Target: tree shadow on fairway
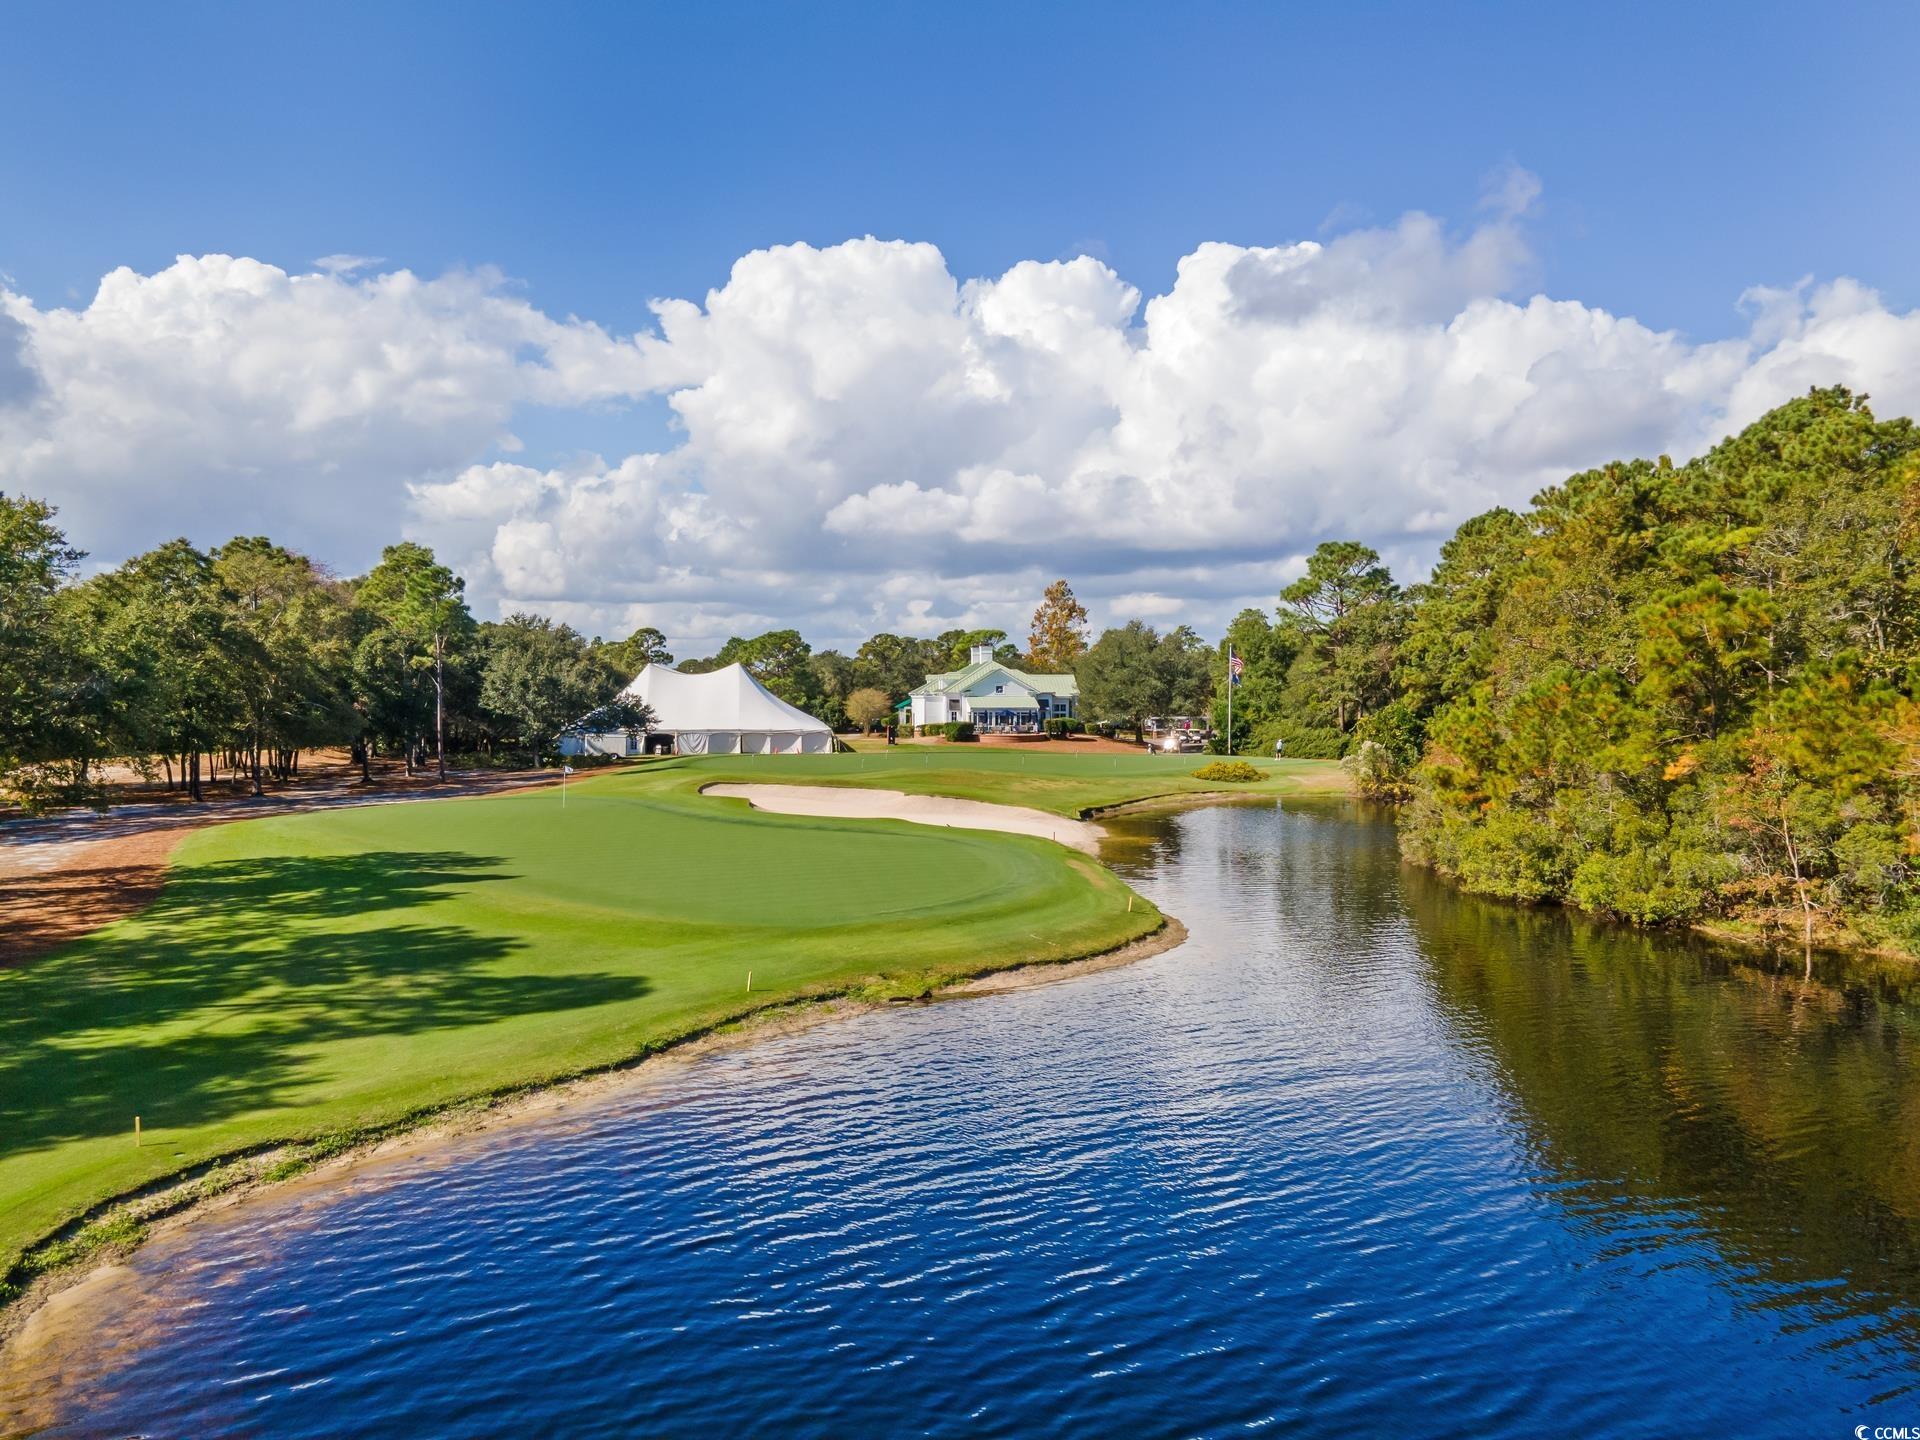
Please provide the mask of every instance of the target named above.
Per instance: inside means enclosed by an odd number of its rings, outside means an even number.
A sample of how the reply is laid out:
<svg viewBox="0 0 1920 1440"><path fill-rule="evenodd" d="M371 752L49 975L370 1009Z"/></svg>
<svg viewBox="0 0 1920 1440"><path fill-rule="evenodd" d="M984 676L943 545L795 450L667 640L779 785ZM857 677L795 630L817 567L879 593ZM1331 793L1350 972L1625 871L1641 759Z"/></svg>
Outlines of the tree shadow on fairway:
<svg viewBox="0 0 1920 1440"><path fill-rule="evenodd" d="M10 876L0 883L0 968L24 964L64 942L86 934L117 918L137 912L159 892L166 878L166 866L158 861L109 866L77 873L74 869Z"/></svg>
<svg viewBox="0 0 1920 1440"><path fill-rule="evenodd" d="M642 977L601 973L499 974L495 963L525 948L524 943L446 922L444 906L430 919L406 913L512 875L498 858L451 853L373 852L347 856L275 857L184 867L147 911L21 969L0 973L0 1157L73 1140L129 1132L136 1113L149 1129L211 1123L266 1106L298 1102L317 1077L313 1053L330 1042L362 1036L423 1035L525 1015L583 1008L642 996L650 987Z"/></svg>

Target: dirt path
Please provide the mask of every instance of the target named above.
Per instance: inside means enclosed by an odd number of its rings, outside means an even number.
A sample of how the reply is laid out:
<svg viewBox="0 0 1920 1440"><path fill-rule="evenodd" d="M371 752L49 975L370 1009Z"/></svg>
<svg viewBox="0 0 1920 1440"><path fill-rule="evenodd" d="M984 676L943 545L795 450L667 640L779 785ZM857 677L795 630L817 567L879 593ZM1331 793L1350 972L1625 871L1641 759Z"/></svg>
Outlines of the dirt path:
<svg viewBox="0 0 1920 1440"><path fill-rule="evenodd" d="M326 776L262 797L224 797L193 805L180 801L152 801L119 806L102 816L86 809L0 823L0 967L15 966L150 904L164 882L168 859L178 842L193 829L273 814L497 793L551 783L556 777L534 770L459 776L439 785L420 778L381 777L368 787L349 775Z"/></svg>

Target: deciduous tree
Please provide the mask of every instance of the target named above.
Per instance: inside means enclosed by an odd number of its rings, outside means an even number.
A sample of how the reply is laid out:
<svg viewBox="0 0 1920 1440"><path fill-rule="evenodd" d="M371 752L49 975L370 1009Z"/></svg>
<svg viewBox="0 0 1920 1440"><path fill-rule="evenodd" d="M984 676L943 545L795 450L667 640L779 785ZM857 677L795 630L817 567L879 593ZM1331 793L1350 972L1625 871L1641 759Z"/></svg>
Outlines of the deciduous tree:
<svg viewBox="0 0 1920 1440"><path fill-rule="evenodd" d="M213 569L228 602L237 639L232 685L254 794L263 794L263 753L270 750L286 756L307 745L347 742L357 727L351 703L349 668L352 641L350 603L346 590L308 559L258 536L233 540L213 551Z"/></svg>
<svg viewBox="0 0 1920 1440"><path fill-rule="evenodd" d="M666 646L664 634L656 628L648 626L637 629L623 640L595 645L603 657L630 682L648 664L673 665L673 656Z"/></svg>
<svg viewBox="0 0 1920 1440"><path fill-rule="evenodd" d="M1565 901L1642 924L1728 914L1765 924L1790 913L1803 944L1847 926L1875 942L1920 950L1920 765L1913 762L1920 661L1920 530L1904 523L1920 470L1920 434L1908 420L1876 421L1859 396L1827 388L1782 405L1704 456L1677 467L1668 457L1610 463L1543 490L1523 516L1495 512L1461 528L1417 601L1399 674L1409 704L1425 717L1426 749L1400 822L1405 853L1490 894Z"/></svg>
<svg viewBox="0 0 1920 1440"><path fill-rule="evenodd" d="M134 753L178 756L190 799L202 799L202 755L232 733L241 712L234 678L244 666L259 663L251 637L239 628L211 558L181 538L136 557L106 578L99 592L107 646L127 660L127 669L114 679L126 696L124 744Z"/></svg>
<svg viewBox="0 0 1920 1440"><path fill-rule="evenodd" d="M1124 724L1138 735L1146 717L1179 714L1204 715L1212 696L1213 649L1188 627L1178 627L1162 637L1142 621L1136 620L1106 630L1081 658L1076 669L1083 711L1096 718Z"/></svg>
<svg viewBox="0 0 1920 1440"><path fill-rule="evenodd" d="M56 596L83 556L53 522L55 511L45 502L0 494L0 773L11 769L39 747L38 736L65 666L56 619Z"/></svg>
<svg viewBox="0 0 1920 1440"><path fill-rule="evenodd" d="M711 662L709 669L738 663L771 691L789 703L806 710L817 701L816 678L809 666L811 647L796 630L789 628L767 632L750 638L731 637Z"/></svg>
<svg viewBox="0 0 1920 1440"><path fill-rule="evenodd" d="M870 686L883 690L894 700L902 699L923 683L928 675L952 669L948 648L935 641L882 632L864 642L854 656L854 681L857 686Z"/></svg>
<svg viewBox="0 0 1920 1440"><path fill-rule="evenodd" d="M481 706L500 719L512 740L532 751L535 759L575 722L606 707L617 696L627 680L600 649L590 648L581 636L566 625L525 613L515 613L499 624L486 628L480 697Z"/></svg>
<svg viewBox="0 0 1920 1440"><path fill-rule="evenodd" d="M852 692L845 701L845 709L850 720L866 731L887 719L892 712L892 703L885 692L873 687L863 687Z"/></svg>
<svg viewBox="0 0 1920 1440"><path fill-rule="evenodd" d="M1073 670L1077 661L1087 650L1087 610L1076 598L1068 582L1062 578L1048 586L1033 617L1028 646L1028 657L1035 670L1044 673L1065 673Z"/></svg>

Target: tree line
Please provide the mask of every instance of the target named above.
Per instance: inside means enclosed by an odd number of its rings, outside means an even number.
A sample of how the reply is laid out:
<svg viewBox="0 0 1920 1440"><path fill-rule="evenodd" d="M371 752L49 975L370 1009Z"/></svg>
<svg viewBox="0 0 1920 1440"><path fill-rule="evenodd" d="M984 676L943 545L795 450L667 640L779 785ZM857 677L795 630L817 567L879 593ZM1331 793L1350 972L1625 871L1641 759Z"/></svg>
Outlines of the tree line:
<svg viewBox="0 0 1920 1440"><path fill-rule="evenodd" d="M777 695L838 729L872 729L888 721L898 704L932 675L964 668L974 647L988 645L1000 663L1030 672L1072 673L1085 650L1086 611L1064 579L1049 585L1037 606L1025 650L1013 642L1006 630L994 628L950 629L930 638L883 632L869 637L850 655L835 649L814 650L796 629L779 629L752 637L731 637L714 655L673 662L658 631L645 629L623 644L631 646L645 636L651 648L646 655L688 673L703 673L738 662Z"/></svg>
<svg viewBox="0 0 1920 1440"><path fill-rule="evenodd" d="M446 774L447 759L517 762L540 759L570 730L644 729L655 717L620 692L649 663L677 664L659 629L644 626L620 641L589 640L565 624L523 612L489 623L470 614L463 579L417 542L390 545L366 575L343 579L306 556L261 537L241 537L206 551L176 539L100 573L79 578L84 553L71 544L44 501L0 494L0 790L28 807L104 799L101 766L123 760L198 799L214 775L245 781L255 792L294 773L302 750L344 746L367 777L379 757ZM929 674L963 667L975 645L987 644L1001 661L1030 669L1071 672L1084 651L1086 610L1060 580L1043 597L1024 651L1000 629L953 629L932 637L877 633L850 654L812 648L794 628L729 639L715 654L677 661L687 674L739 663L776 694L838 728L879 726Z"/></svg>
<svg viewBox="0 0 1920 1440"><path fill-rule="evenodd" d="M883 633L868 638L850 655L832 649L813 651L796 630L784 629L749 638L732 638L713 656L681 661L676 668L692 674L739 662L778 695L839 729L875 727L889 720L899 703L931 676L964 668L974 647L986 644L998 662L1031 674L1062 674L1077 678L1083 715L1137 732L1147 716L1181 714L1205 716L1215 689L1216 649L1189 627L1178 626L1162 634L1138 619L1107 630L1090 643L1087 611L1063 578L1047 586L1034 612L1024 650L1002 629L952 629L930 638Z"/></svg>
<svg viewBox="0 0 1920 1440"><path fill-rule="evenodd" d="M1920 953L1920 439L1910 419L1876 420L1864 397L1839 387L1811 390L1685 465L1663 457L1606 464L1542 491L1523 512L1498 507L1459 526L1424 583L1400 587L1372 549L1350 541L1322 544L1272 611L1242 611L1225 637L1247 667L1234 696L1235 749L1347 757L1365 792L1398 802L1402 852L1476 892L1524 902L1555 901L1638 924L1697 923ZM1225 733L1224 691L1213 713Z"/></svg>
<svg viewBox="0 0 1920 1440"><path fill-rule="evenodd" d="M1687 465L1661 458L1604 465L1541 492L1526 512L1493 511L1465 524L1444 550L1407 628L1394 707L1373 772L1408 795L1401 822L1405 852L1481 892L1524 900L1554 899L1641 923L1708 920L1790 929L1809 945L1828 935L1920 951L1920 433L1908 419L1876 420L1863 397L1836 386L1795 399Z"/></svg>
<svg viewBox="0 0 1920 1440"><path fill-rule="evenodd" d="M538 761L570 730L644 730L655 717L620 692L647 663L676 664L660 630L646 626L618 641L589 640L564 623L522 612L493 623L473 618L462 579L417 542L390 545L366 575L342 579L309 557L258 536L204 550L175 539L107 571L80 578L84 553L69 542L45 501L0 494L0 790L26 806L103 800L102 766L122 760L199 800L215 776L245 782L256 793L296 772L302 750L346 747L366 778L381 757L445 776L449 754L465 763ZM880 726L929 674L961 668L975 645L986 644L1003 663L1070 673L1084 650L1085 609L1061 580L1043 597L1024 651L1000 629L954 629L932 637L877 633L850 654L813 648L792 628L730 639L714 654L676 662L688 674L740 663L772 691L837 728Z"/></svg>
<svg viewBox="0 0 1920 1440"><path fill-rule="evenodd" d="M1403 853L1477 892L1525 902L1555 901L1637 924L1697 923L1920 954L1920 433L1909 419L1876 420L1865 398L1835 387L1810 390L1686 465L1664 457L1607 464L1542 491L1523 512L1498 507L1459 526L1424 583L1401 587L1373 549L1349 540L1321 544L1270 610L1243 610L1206 664L1190 631L1158 635L1139 621L1105 632L1078 663L1088 715L1186 712L1210 694L1219 750L1347 759L1365 793L1397 802ZM1243 660L1228 741L1227 654Z"/></svg>
<svg viewBox="0 0 1920 1440"><path fill-rule="evenodd" d="M1920 436L1909 419L1876 420L1864 398L1839 387L1811 390L1686 465L1663 457L1607 464L1542 491L1523 512L1496 508L1461 525L1424 583L1401 590L1365 546L1323 545L1271 621L1248 611L1229 630L1250 668L1235 705L1246 743L1292 734L1289 753L1348 753L1365 790L1398 801L1402 851L1476 892L1522 901L1557 901L1638 924L1702 923L1920 953Z"/></svg>
<svg viewBox="0 0 1920 1440"><path fill-rule="evenodd" d="M14 798L28 804L98 798L100 765L123 758L198 797L221 767L260 794L266 780L289 778L303 749L347 746L368 778L376 755L402 759L409 774L430 763L442 777L452 748L498 757L537 756L582 716L597 713L606 728L643 727L649 716L617 696L628 679L617 648L590 643L565 625L527 614L477 623L466 605L463 582L420 544L390 545L367 575L341 580L309 558L261 537L242 537L207 551L173 540L103 573L76 579L83 553L69 543L45 502L0 495L0 773Z"/></svg>
<svg viewBox="0 0 1920 1440"><path fill-rule="evenodd" d="M1063 579L1046 589L1023 649L1000 629L873 635L850 653L814 649L792 628L730 639L715 654L677 662L690 673L739 662L778 695L837 727L879 725L928 674L960 668L978 643L1017 669L1077 676L1083 717L1136 729L1149 715L1212 715L1222 750L1349 758L1365 791L1399 802L1404 853L1483 894L1564 902L1643 924L1709 920L1837 934L1920 950L1920 435L1909 420L1878 421L1862 397L1831 387L1788 402L1698 459L1612 462L1542 491L1525 510L1494 509L1460 526L1425 582L1403 587L1366 545L1325 542L1268 608L1241 611L1218 643L1133 620L1090 637L1086 610ZM265 539L239 539L205 553L177 540L89 579L45 504L0 496L0 761L16 794L77 793L102 759L147 756L196 791L203 757L219 757L258 784L318 744L441 764L448 751L537 754L585 714L603 728L645 723L616 697L642 665L674 661L657 629L607 644L535 615L475 623L458 578L418 544L390 546L367 576L346 580ZM1228 735L1227 654L1244 662Z"/></svg>

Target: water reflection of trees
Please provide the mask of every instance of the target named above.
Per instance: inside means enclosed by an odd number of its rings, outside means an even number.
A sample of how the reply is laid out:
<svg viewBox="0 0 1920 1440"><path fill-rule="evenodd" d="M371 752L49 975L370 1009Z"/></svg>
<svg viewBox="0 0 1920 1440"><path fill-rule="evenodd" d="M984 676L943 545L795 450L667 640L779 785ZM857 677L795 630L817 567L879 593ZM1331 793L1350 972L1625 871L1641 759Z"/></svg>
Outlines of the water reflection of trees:
<svg viewBox="0 0 1920 1440"><path fill-rule="evenodd" d="M1641 1211L1678 1206L1712 1234L1730 1261L1792 1292L1781 1298L1878 1312L1920 1303L1920 1010L1899 998L1912 984L1895 974L1831 964L1813 981L1802 978L1798 956L1774 964L1763 954L1600 925L1556 911L1536 911L1468 899L1438 880L1409 869L1404 876L1406 900L1439 1003L1490 1056L1547 1175L1572 1187L1568 1202L1579 1205L1581 1185L1602 1187L1594 1223L1605 1224L1621 1197ZM1845 1292L1814 1293L1835 1279L1847 1281Z"/></svg>
<svg viewBox="0 0 1920 1440"><path fill-rule="evenodd" d="M1405 930L1390 812L1334 796L1217 804L1108 822L1102 858L1131 879L1148 882L1173 912L1190 921L1212 920L1207 929L1231 934L1244 945L1266 934L1280 932L1300 940L1334 939L1340 952L1371 953L1362 942L1385 930Z"/></svg>

